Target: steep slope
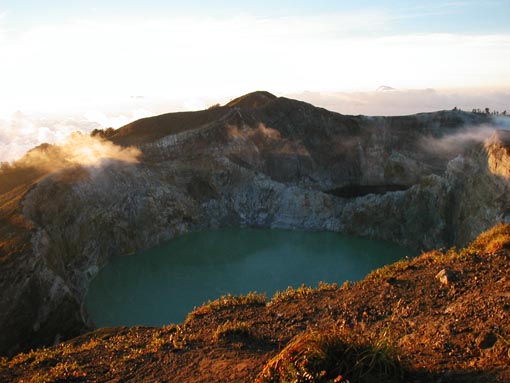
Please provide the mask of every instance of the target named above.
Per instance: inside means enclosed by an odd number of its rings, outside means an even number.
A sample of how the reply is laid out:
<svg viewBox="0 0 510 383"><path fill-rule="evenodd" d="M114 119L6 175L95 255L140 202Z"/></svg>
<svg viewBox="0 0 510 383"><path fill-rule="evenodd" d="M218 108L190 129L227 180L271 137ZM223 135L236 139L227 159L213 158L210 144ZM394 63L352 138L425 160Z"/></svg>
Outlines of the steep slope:
<svg viewBox="0 0 510 383"><path fill-rule="evenodd" d="M412 260L405 260L375 271L361 282L340 287L322 285L317 289L301 288L277 294L267 303L264 296L225 297L197 309L191 313L183 324L157 328L142 327L101 329L51 348L18 355L1 361L0 378L3 382L28 381L58 381L107 382L113 380L127 382L258 382L424 382L507 382L510 377L510 281L507 274L510 257L510 226L498 225L461 251L432 251Z"/></svg>
<svg viewBox="0 0 510 383"><path fill-rule="evenodd" d="M230 106L216 107L205 111L168 114L140 120L102 136L109 138L101 141L97 132L95 145L135 146L140 153L137 162L102 157L90 167L67 161L58 147L43 146L0 175L9 181L2 189L2 221L0 285L0 352L5 353L69 338L92 326L82 305L89 282L111 256L133 253L190 231L229 225L327 230L384 239L421 249L466 244L483 230L508 217L509 154L505 142L497 134L484 145L473 132L487 132L490 116L453 111L388 118L339 115L299 101L274 97L264 92L257 92L231 102Z"/></svg>

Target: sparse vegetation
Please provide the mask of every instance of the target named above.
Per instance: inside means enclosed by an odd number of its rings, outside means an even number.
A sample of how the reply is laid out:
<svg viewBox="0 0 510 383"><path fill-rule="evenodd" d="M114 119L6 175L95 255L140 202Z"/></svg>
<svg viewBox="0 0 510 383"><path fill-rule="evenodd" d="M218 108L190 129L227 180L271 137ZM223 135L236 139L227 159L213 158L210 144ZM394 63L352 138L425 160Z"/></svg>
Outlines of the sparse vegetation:
<svg viewBox="0 0 510 383"><path fill-rule="evenodd" d="M290 286L284 291L277 291L272 298L268 305L273 305L281 302L290 300L295 299L304 298L316 292L321 291L332 291L337 289L338 287L336 283L329 284L321 281L316 288L309 287L304 284L297 288Z"/></svg>
<svg viewBox="0 0 510 383"><path fill-rule="evenodd" d="M406 270L409 265L410 259L407 257L394 263L389 265L384 266L369 273L365 279L365 281L372 281L376 279L386 279L395 277L399 273Z"/></svg>
<svg viewBox="0 0 510 383"><path fill-rule="evenodd" d="M47 348L46 347L36 350L32 350L27 353L21 353L12 358L12 360L8 362L9 367L12 367L26 363L29 363L32 367L36 367L44 362L46 364L57 356L58 352L56 350Z"/></svg>
<svg viewBox="0 0 510 383"><path fill-rule="evenodd" d="M52 348L43 348L25 353L21 353L9 360L3 357L0 361L0 368L14 368L26 370L31 377L29 381L40 383L60 381L80 381L86 374L84 368L80 367L76 360L78 354L104 352L109 353L110 367L113 371L124 368L128 364L147 355L172 350L181 350L186 346L187 336L180 326L170 325L165 327L151 331L149 339L133 336L137 329L136 327L127 331L110 333L99 330L83 340L79 338L75 341L64 343Z"/></svg>
<svg viewBox="0 0 510 383"><path fill-rule="evenodd" d="M440 250L434 250L423 254L417 261L422 263L425 262L432 264L443 261L447 259L459 259L470 256L486 253L491 254L510 249L510 228L507 224L500 223L489 230L483 233L475 240L463 249L459 250L453 247L446 251ZM394 263L375 270L368 275L362 283L368 283L372 280L393 278L402 272L406 270L413 264L413 259L405 258Z"/></svg>
<svg viewBox="0 0 510 383"><path fill-rule="evenodd" d="M489 230L479 235L479 237L459 252L463 256L471 255L484 252L491 253L495 253L504 249L510 249L510 226L500 223Z"/></svg>
<svg viewBox="0 0 510 383"><path fill-rule="evenodd" d="M496 115L496 116L500 115L503 116L507 116L507 111L505 110L502 112L501 112L497 110L492 110L491 112L490 108L486 107L483 110L479 108L474 108L472 109L472 113L479 114L492 115ZM460 110L455 107L454 110Z"/></svg>
<svg viewBox="0 0 510 383"><path fill-rule="evenodd" d="M80 381L80 378L86 377L86 374L80 366L75 362L65 362L63 363L59 363L55 366L50 368L47 372L37 373L30 379L30 383L44 383L59 382Z"/></svg>
<svg viewBox="0 0 510 383"><path fill-rule="evenodd" d="M385 339L370 342L354 336L346 332L331 331L322 333L314 332L307 332L298 336L285 347L278 355L268 362L256 381L258 383L278 383L288 382L303 383L307 382L322 383L345 383L384 382L388 381L397 382L402 380L404 370L394 350Z"/></svg>
<svg viewBox="0 0 510 383"><path fill-rule="evenodd" d="M90 133L91 137L99 137L105 139L106 139L114 135L117 132L111 127L110 127L106 129L95 129Z"/></svg>
<svg viewBox="0 0 510 383"><path fill-rule="evenodd" d="M245 295L236 295L228 294L220 297L219 299L207 302L207 303L199 307L194 309L188 316L187 321L197 316L203 315L207 313L215 310L219 310L223 308L246 305L262 305L266 303L266 295L255 292L250 292Z"/></svg>
<svg viewBox="0 0 510 383"><path fill-rule="evenodd" d="M213 335L214 340L219 341L231 341L251 339L256 338L251 325L248 322L232 321L229 320L224 323L219 325Z"/></svg>
<svg viewBox="0 0 510 383"><path fill-rule="evenodd" d="M148 343L144 351L151 353L155 353L159 352L163 350L174 349L182 349L185 344L185 340L182 334L182 330L176 326L175 330L169 333L165 331L155 331L152 335L152 339Z"/></svg>

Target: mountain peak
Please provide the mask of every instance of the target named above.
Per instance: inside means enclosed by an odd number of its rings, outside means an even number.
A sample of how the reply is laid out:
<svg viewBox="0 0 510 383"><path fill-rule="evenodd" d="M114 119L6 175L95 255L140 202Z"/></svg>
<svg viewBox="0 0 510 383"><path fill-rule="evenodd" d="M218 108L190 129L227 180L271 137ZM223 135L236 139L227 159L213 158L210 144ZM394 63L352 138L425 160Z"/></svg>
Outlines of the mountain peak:
<svg viewBox="0 0 510 383"><path fill-rule="evenodd" d="M277 98L276 96L266 91L256 91L239 97L232 100L225 105L228 107L254 108L257 108L263 106L269 102Z"/></svg>
<svg viewBox="0 0 510 383"><path fill-rule="evenodd" d="M396 89L390 86L384 85L382 85L380 86L376 89L376 92L393 91L396 90Z"/></svg>

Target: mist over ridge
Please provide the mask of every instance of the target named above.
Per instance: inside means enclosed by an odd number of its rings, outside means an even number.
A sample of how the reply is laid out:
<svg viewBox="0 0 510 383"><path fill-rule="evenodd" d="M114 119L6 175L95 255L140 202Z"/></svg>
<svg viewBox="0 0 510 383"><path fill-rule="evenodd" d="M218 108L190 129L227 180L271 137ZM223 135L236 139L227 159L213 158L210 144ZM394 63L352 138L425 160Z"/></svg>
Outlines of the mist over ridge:
<svg viewBox="0 0 510 383"><path fill-rule="evenodd" d="M164 113L205 109L217 103L225 104L238 95L224 96L217 98L198 96L193 98L171 99L162 99L140 96L133 96L116 104L75 104L75 112L71 112L72 107L67 108L68 112L63 113L19 111L0 115L0 162L16 160L32 148L43 143L55 144L64 142L72 132L90 133L94 129L118 128L140 118ZM381 86L377 90L361 92L323 92L277 93L276 94L304 101L345 115L361 115L384 116L406 115L443 110L450 110L456 107L465 111L470 111L475 108L488 108L501 111L509 110L510 89L454 90L414 89L396 89L390 86Z"/></svg>

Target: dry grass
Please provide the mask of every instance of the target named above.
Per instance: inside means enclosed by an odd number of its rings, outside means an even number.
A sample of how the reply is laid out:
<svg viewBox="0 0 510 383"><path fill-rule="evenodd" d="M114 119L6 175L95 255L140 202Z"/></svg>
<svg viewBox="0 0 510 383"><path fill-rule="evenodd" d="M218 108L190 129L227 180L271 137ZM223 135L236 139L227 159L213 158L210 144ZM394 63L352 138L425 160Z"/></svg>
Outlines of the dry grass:
<svg viewBox="0 0 510 383"><path fill-rule="evenodd" d="M470 255L474 253L496 253L505 249L510 249L510 226L506 224L500 223L495 226L491 229L479 235L478 238L467 247L460 252L465 255Z"/></svg>
<svg viewBox="0 0 510 383"><path fill-rule="evenodd" d="M380 279L385 279L394 277L398 274L408 269L410 261L407 257L403 259L398 261L392 264L387 265L373 271L367 275L363 282L368 281L372 281Z"/></svg>
<svg viewBox="0 0 510 383"><path fill-rule="evenodd" d="M369 283L375 280L392 278L405 271L411 266L415 264L433 264L451 259L460 259L471 256L487 254L494 254L504 250L510 249L510 225L499 223L491 229L481 234L472 242L462 250L458 250L453 247L447 250L433 250L423 254L417 258L411 259L405 258L401 260L373 271L360 283Z"/></svg>
<svg viewBox="0 0 510 383"><path fill-rule="evenodd" d="M292 341L275 357L267 363L260 375L256 378L256 383L279 383L288 382L303 383L307 382L322 383L358 383L395 382L403 381L404 370L401 365L396 354L386 340L380 340L373 342L363 340L345 332L332 331L330 332L309 332L299 335Z"/></svg>
<svg viewBox="0 0 510 383"><path fill-rule="evenodd" d="M269 306L277 304L281 302L297 299L305 298L314 293L321 291L333 291L338 289L337 283L330 284L321 281L316 288L309 287L304 284L297 288L290 286L284 291L277 291L274 295L271 300L268 304Z"/></svg>
<svg viewBox="0 0 510 383"><path fill-rule="evenodd" d="M32 376L30 380L31 383L47 383L60 382L79 381L87 375L79 365L75 362L65 362L63 363L58 363L56 366L52 367L47 371L38 373Z"/></svg>
<svg viewBox="0 0 510 383"><path fill-rule="evenodd" d="M259 294L255 292L251 292L245 295L233 295L229 294L222 296L218 299L213 301L210 301L203 305L195 309L190 313L186 319L185 323L189 322L189 321L198 316L204 315L213 311L220 310L225 308L232 307L247 305L264 305L266 302L266 294Z"/></svg>
<svg viewBox="0 0 510 383"><path fill-rule="evenodd" d="M22 369L28 372L30 377L29 382L40 383L51 382L82 381L87 373L78 364L77 359L84 353L108 353L110 362L110 370L123 369L125 365L137 360L146 355L167 351L183 349L187 343L187 338L180 326L171 325L152 331L150 338L135 336L136 332L130 331L114 335L100 333L96 333L84 341L79 340L60 344L56 347L33 350L27 353L21 353L9 360L4 358L0 362L0 368L13 368Z"/></svg>
<svg viewBox="0 0 510 383"><path fill-rule="evenodd" d="M256 338L252 327L249 323L245 322L227 320L226 322L218 326L212 338L216 341L229 341L248 340Z"/></svg>
<svg viewBox="0 0 510 383"><path fill-rule="evenodd" d="M510 342L509 338L502 335L503 334L496 333L496 336L499 342L498 342L500 347L502 350L502 356L504 356L510 359Z"/></svg>

